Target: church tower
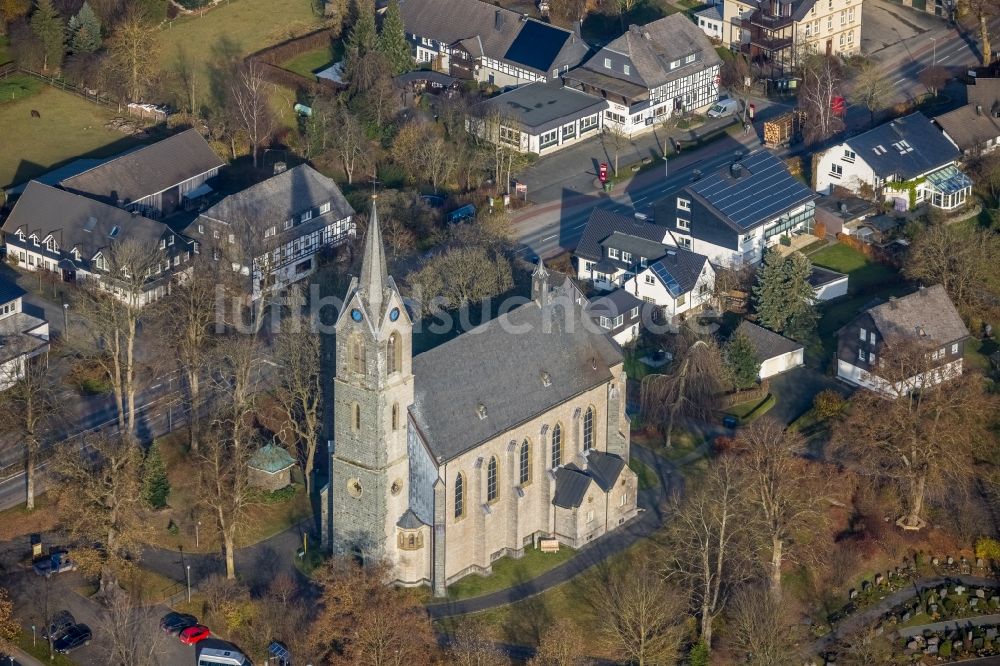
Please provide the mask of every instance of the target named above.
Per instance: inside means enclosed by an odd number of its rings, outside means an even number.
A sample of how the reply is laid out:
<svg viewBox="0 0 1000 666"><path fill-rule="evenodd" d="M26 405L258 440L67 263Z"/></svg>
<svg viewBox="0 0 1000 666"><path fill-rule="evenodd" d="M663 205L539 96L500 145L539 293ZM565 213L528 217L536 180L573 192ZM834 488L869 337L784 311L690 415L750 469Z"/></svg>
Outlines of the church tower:
<svg viewBox="0 0 1000 666"><path fill-rule="evenodd" d="M334 381L334 434L330 485L332 546L335 553L356 553L366 558L383 557L395 562L396 522L408 508L409 469L407 451L407 411L413 402L414 391L412 369L412 324L393 280L388 274L376 207L373 201L365 243L360 275L352 279L336 324L336 371Z"/></svg>

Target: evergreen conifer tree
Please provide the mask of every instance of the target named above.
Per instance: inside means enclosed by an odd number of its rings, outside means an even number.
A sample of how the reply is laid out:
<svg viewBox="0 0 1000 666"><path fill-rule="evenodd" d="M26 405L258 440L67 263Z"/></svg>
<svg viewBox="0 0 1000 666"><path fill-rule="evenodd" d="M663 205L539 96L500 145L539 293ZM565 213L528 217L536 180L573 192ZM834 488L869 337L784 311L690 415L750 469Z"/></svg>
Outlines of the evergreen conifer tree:
<svg viewBox="0 0 1000 666"><path fill-rule="evenodd" d="M150 508L157 509L165 508L170 492L170 485L165 466L156 443L154 442L147 451L142 468L142 487L143 499Z"/></svg>
<svg viewBox="0 0 1000 666"><path fill-rule="evenodd" d="M70 19L69 26L71 34L71 50L75 53L94 53L102 46L100 21L87 2L84 2L79 12Z"/></svg>
<svg viewBox="0 0 1000 666"><path fill-rule="evenodd" d="M413 68L413 59L411 55L410 47L406 39L404 24L402 19L398 0L390 0L383 19L381 33L378 40L378 48L390 63L393 75L397 75L409 71Z"/></svg>
<svg viewBox="0 0 1000 666"><path fill-rule="evenodd" d="M37 0L35 10L31 16L31 28L34 35L38 38L43 50L43 70L60 69L64 53L64 26L60 17L53 5L52 0Z"/></svg>
<svg viewBox="0 0 1000 666"><path fill-rule="evenodd" d="M727 369L734 384L738 390L749 389L755 385L760 369L760 362L755 347L749 338L741 332L737 332L730 339L724 347L724 358Z"/></svg>
<svg viewBox="0 0 1000 666"><path fill-rule="evenodd" d="M375 20L375 10L372 0L354 0L354 20L345 43L345 73L349 79L353 78L359 66L360 61L367 55L378 48L378 37Z"/></svg>
<svg viewBox="0 0 1000 666"><path fill-rule="evenodd" d="M809 279L812 268L811 262L803 255L797 252L783 258L776 250L769 250L765 256L764 263L758 274L757 284L753 288L755 310L760 324L776 332L801 342L806 342L814 337L818 318L815 306L815 293Z"/></svg>

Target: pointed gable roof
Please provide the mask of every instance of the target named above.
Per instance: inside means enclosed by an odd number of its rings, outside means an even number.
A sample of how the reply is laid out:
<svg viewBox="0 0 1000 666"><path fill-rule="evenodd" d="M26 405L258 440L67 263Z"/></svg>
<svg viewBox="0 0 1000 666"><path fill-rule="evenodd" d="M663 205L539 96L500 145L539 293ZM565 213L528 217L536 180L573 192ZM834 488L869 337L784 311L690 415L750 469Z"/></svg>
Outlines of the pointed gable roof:
<svg viewBox="0 0 1000 666"><path fill-rule="evenodd" d="M359 290L362 296L371 307L373 316L380 317L383 303L384 293L389 285L389 281L385 253L378 220L376 203L373 199L370 219L366 237L359 284Z"/></svg>

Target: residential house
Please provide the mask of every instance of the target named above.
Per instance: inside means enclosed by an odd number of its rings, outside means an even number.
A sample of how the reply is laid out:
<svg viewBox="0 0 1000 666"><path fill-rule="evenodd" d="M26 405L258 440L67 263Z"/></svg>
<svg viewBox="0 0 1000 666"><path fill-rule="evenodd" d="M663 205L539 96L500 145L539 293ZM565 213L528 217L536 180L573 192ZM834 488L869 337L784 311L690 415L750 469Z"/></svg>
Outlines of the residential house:
<svg viewBox="0 0 1000 666"><path fill-rule="evenodd" d="M606 330L607 334L622 346L636 339L639 335L642 324L649 321L643 317L648 317L652 315L648 309L649 305L632 294L626 288L620 288L597 297L590 301L586 311L601 328Z"/></svg>
<svg viewBox="0 0 1000 666"><path fill-rule="evenodd" d="M761 261L765 249L780 242L782 236L813 233L815 202L818 196L790 173L786 165L769 151L761 149L698 179L654 205L654 219L666 225L678 246L706 256L714 264L755 263Z"/></svg>
<svg viewBox="0 0 1000 666"><path fill-rule="evenodd" d="M861 44L862 0L725 0L723 7L723 44L743 54L760 67L769 79L781 79L791 75L802 55L810 52L845 56L859 53Z"/></svg>
<svg viewBox="0 0 1000 666"><path fill-rule="evenodd" d="M721 40L724 33L723 19L720 6L713 5L699 11L695 12L694 17L698 26L710 39Z"/></svg>
<svg viewBox="0 0 1000 666"><path fill-rule="evenodd" d="M197 243L158 221L63 190L32 181L26 188L1 228L8 258L16 262L22 269L52 271L67 281L99 280L107 287L113 287L114 277L109 274L109 249L116 243L128 240L143 244L154 252L158 246L163 263L150 276L144 288L143 302L149 302L165 295L169 286L169 275L189 269L188 263L199 250Z"/></svg>
<svg viewBox="0 0 1000 666"><path fill-rule="evenodd" d="M962 206L971 192L972 182L959 168L960 151L957 146L919 111L850 138L826 150L814 160L816 191L828 194L835 185L859 194L866 187L879 197L893 202L897 210L907 210L925 201L938 208L949 210Z"/></svg>
<svg viewBox="0 0 1000 666"><path fill-rule="evenodd" d="M407 37L413 48L416 61L457 78L489 83L500 87L515 86L536 81L554 81L565 71L581 62L588 52L588 47L576 33L479 0L401 0L400 7Z"/></svg>
<svg viewBox="0 0 1000 666"><path fill-rule="evenodd" d="M25 364L35 357L45 353L49 350L49 326L47 320L23 312L23 297L27 292L9 279L0 277L0 391L6 390L24 376Z"/></svg>
<svg viewBox="0 0 1000 666"><path fill-rule="evenodd" d="M281 289L310 275L315 268L315 256L321 248L335 246L348 241L355 233L353 218L354 212L335 182L307 165L303 164L273 176L242 191L227 197L205 211L185 229L186 234L204 244L214 259L230 261L235 269L249 276L250 270L246 263L248 254L252 254L253 271L251 297L254 301L266 290Z"/></svg>
<svg viewBox="0 0 1000 666"><path fill-rule="evenodd" d="M512 89L479 104L468 122L468 129L477 135L511 146L523 152L547 154L599 134L602 127L603 112L609 106L606 101L556 83L535 82Z"/></svg>
<svg viewBox="0 0 1000 666"><path fill-rule="evenodd" d="M934 285L900 298L892 298L888 301L866 309L838 332L837 367L838 377L850 383L892 395L899 395L920 384L937 383L963 372L964 343L969 333L954 305L942 285ZM892 383L880 374L880 359L885 345L913 344L926 349L929 360L933 367L924 372L902 380L894 377Z"/></svg>
<svg viewBox="0 0 1000 666"><path fill-rule="evenodd" d="M677 247L667 247L663 255L634 270L634 275L624 281L623 288L644 302L659 305L666 321L673 321L673 317L699 308L712 299L715 281L715 271L706 256Z"/></svg>
<svg viewBox="0 0 1000 666"><path fill-rule="evenodd" d="M183 205L184 201L194 199L211 191L206 181L217 175L224 163L196 129L189 129L153 144L123 155L60 181L63 189L154 219L167 215Z"/></svg>
<svg viewBox="0 0 1000 666"><path fill-rule="evenodd" d="M744 319L736 329L735 334L742 334L750 341L754 348L760 365L758 377L763 380L804 365L804 345Z"/></svg>
<svg viewBox="0 0 1000 666"><path fill-rule="evenodd" d="M675 113L704 111L718 100L721 59L703 31L683 14L677 13L641 26L631 25L627 32L602 48L582 66L571 70L563 77L566 85L607 100L609 106L604 112L604 124L630 136L652 129Z"/></svg>
<svg viewBox="0 0 1000 666"><path fill-rule="evenodd" d="M830 195L819 198L816 202L815 217L817 228L822 224L827 238L832 238L841 233L851 235L866 218L876 213L877 207L872 202L849 193L845 194L836 191Z"/></svg>
<svg viewBox="0 0 1000 666"><path fill-rule="evenodd" d="M577 279L591 283L598 289L610 291L623 285L626 280L634 275L637 269L644 268L652 261L665 254L667 247L675 245L665 227L602 209L593 209L573 254L577 265Z"/></svg>
<svg viewBox="0 0 1000 666"><path fill-rule="evenodd" d="M1000 78L976 78L971 85L966 86L967 100L966 105L937 117L933 120L943 129L946 136L966 155L974 155L994 150L1000 147Z"/></svg>

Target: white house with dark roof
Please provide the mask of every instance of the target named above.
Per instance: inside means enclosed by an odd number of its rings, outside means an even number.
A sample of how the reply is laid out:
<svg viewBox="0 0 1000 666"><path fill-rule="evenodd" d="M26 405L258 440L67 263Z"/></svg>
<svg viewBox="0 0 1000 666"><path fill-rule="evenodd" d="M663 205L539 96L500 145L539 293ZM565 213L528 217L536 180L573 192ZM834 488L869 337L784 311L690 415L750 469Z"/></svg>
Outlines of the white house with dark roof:
<svg viewBox="0 0 1000 666"><path fill-rule="evenodd" d="M760 364L758 376L762 380L804 365L804 345L744 319L737 328L734 334L742 334L750 341L753 346Z"/></svg>
<svg viewBox="0 0 1000 666"><path fill-rule="evenodd" d="M407 37L413 48L416 61L457 78L472 79L501 87L516 86L536 81L553 81L570 68L576 66L587 54L589 47L573 32L479 0L401 0L400 7Z"/></svg>
<svg viewBox="0 0 1000 666"><path fill-rule="evenodd" d="M98 280L113 284L113 277L109 274L108 251L113 244L127 240L138 242L152 249L159 248L163 258L155 273L151 274L144 288L146 301L154 300L166 294L170 275L190 269L189 263L200 248L196 242L161 222L105 204L97 200L31 181L17 201L1 229L8 257L16 261L19 267L26 270L45 270L59 274L66 281Z"/></svg>
<svg viewBox="0 0 1000 666"><path fill-rule="evenodd" d="M707 256L677 247L668 247L661 256L636 269L635 275L624 281L623 288L644 302L654 304L660 307L665 318L669 321L675 316L698 309L713 298L715 279L715 271Z"/></svg>
<svg viewBox="0 0 1000 666"><path fill-rule="evenodd" d="M232 261L234 270L249 274L243 254L253 252L253 300L257 299L265 290L280 289L309 276L315 269L315 255L324 247L332 247L348 241L354 234L353 210L334 181L303 163L228 197L206 210L185 229L185 234L204 244L215 260Z"/></svg>
<svg viewBox="0 0 1000 666"><path fill-rule="evenodd" d="M604 113L604 124L618 128L629 136L653 129L658 124L678 112L705 110L719 98L719 77L721 60L706 35L683 14L677 13L641 26L632 25L625 34L606 45L580 67L571 70L563 77L566 85L608 101L608 108Z"/></svg>
<svg viewBox="0 0 1000 666"><path fill-rule="evenodd" d="M132 211L152 219L171 213L182 205L186 199L194 199L212 190L205 183L216 175L225 163L213 150L197 130L192 128L150 145L127 153L60 181L60 186L67 191L93 198L105 203Z"/></svg>
<svg viewBox="0 0 1000 666"><path fill-rule="evenodd" d="M626 289L622 288L596 297L590 300L586 308L588 313L599 327L606 330L608 335L621 345L625 345L634 340L638 337L646 317L651 316L649 310L650 304L641 300Z"/></svg>
<svg viewBox="0 0 1000 666"><path fill-rule="evenodd" d="M0 391L8 389L24 376L25 366L33 358L49 351L49 326L47 320L23 312L23 296L28 293L11 280L0 277Z"/></svg>
<svg viewBox="0 0 1000 666"><path fill-rule="evenodd" d="M724 32L723 23L723 19L720 5L712 5L694 13L694 18L698 26L709 38L714 39L722 40Z"/></svg>
<svg viewBox="0 0 1000 666"><path fill-rule="evenodd" d="M871 307L862 312L838 332L837 376L847 382L890 395L899 395L923 384L938 383L963 373L964 342L969 336L969 332L943 286L934 285ZM933 366L921 375L915 375L893 385L880 374L880 359L885 345L907 345L924 348Z"/></svg>
<svg viewBox="0 0 1000 666"><path fill-rule="evenodd" d="M606 101L556 83L534 82L502 93L479 104L467 121L468 131L492 141L497 141L524 152L544 155L599 134L603 126L603 111L609 106Z"/></svg>
<svg viewBox="0 0 1000 666"><path fill-rule="evenodd" d="M591 283L600 290L612 290L622 285L624 280L634 274L637 267L643 267L653 260L665 254L666 248L674 244L666 227L602 209L594 208L573 253L577 272L577 279Z"/></svg>
<svg viewBox="0 0 1000 666"><path fill-rule="evenodd" d="M835 185L856 193L865 185L886 200L894 202L897 210L907 210L925 201L938 208L949 210L963 205L971 192L972 182L959 168L960 151L956 145L919 111L886 123L834 146L815 157L815 190L828 195Z"/></svg>
<svg viewBox="0 0 1000 666"><path fill-rule="evenodd" d="M814 221L815 201L819 196L790 173L786 165L769 151L760 149L687 185L679 191L654 204L654 218L668 228L676 245L707 257L713 264L756 263L761 260L765 249L780 242L781 236L812 233Z"/></svg>
<svg viewBox="0 0 1000 666"><path fill-rule="evenodd" d="M552 289L543 265L532 276L532 300L418 355L412 354L413 321L393 278L388 274L377 214L373 205L359 275L351 280L336 325L333 434L329 483L321 490L322 530L327 550L374 559L385 558L391 567L393 582L404 585L430 585L435 596L446 596L448 585L470 574L489 575L496 560L508 556L516 558L545 538L577 548L621 527L637 515L638 478L628 466L630 444L622 349L589 320L589 316L574 299Z"/></svg>

